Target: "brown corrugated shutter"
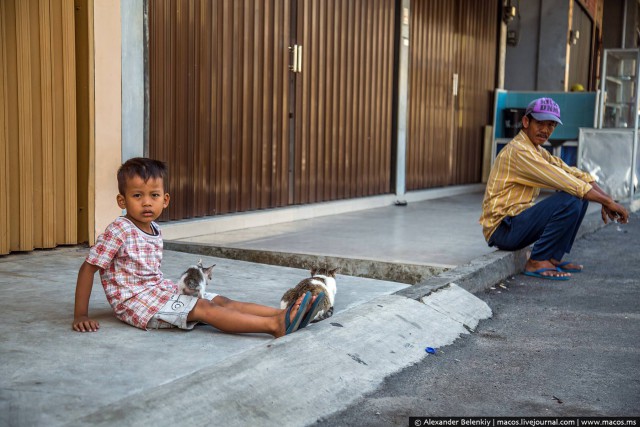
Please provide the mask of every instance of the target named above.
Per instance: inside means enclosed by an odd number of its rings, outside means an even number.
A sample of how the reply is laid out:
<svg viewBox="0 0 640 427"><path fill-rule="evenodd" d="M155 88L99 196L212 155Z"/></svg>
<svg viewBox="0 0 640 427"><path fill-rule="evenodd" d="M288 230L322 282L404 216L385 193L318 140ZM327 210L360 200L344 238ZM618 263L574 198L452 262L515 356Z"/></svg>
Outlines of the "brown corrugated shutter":
<svg viewBox="0 0 640 427"><path fill-rule="evenodd" d="M448 184L452 146L453 96L453 76L455 67L454 60L457 46L455 14L457 13L457 1L424 1L414 0L411 4L410 66L410 93L408 109L409 118L407 144L407 171L406 184L408 190L439 186Z"/></svg>
<svg viewBox="0 0 640 427"><path fill-rule="evenodd" d="M163 219L178 219L385 193L390 191L394 35L394 0L297 0L193 1L179 0L174 2L150 2L150 156L168 161L171 173L169 188L173 200ZM302 46L302 72L293 74L288 68L292 58L288 47L295 43Z"/></svg>
<svg viewBox="0 0 640 427"><path fill-rule="evenodd" d="M413 0L411 6L410 81L409 119L407 145L407 189L411 190L450 185L480 182L483 136L483 126L491 122L492 94L495 83L497 8L496 0L479 2L474 0ZM453 96L455 79L457 79L457 96Z"/></svg>
<svg viewBox="0 0 640 427"><path fill-rule="evenodd" d="M456 124L457 130L457 163L453 173L453 184L477 183L481 181L484 126L492 124L493 100L496 78L498 11L498 4L496 0L492 0L479 2L475 0L460 0L461 13L459 17L459 33L465 35L461 40L459 63L460 71Z"/></svg>
<svg viewBox="0 0 640 427"><path fill-rule="evenodd" d="M297 5L297 44L303 47L302 73L296 74L295 196L294 203L305 203L386 193L390 192L394 33L394 2L387 0L298 0Z"/></svg>
<svg viewBox="0 0 640 427"><path fill-rule="evenodd" d="M170 190L173 200L162 219L177 219L282 206L288 202L289 138L289 114L287 104L289 97L289 0L199 1L178 0L174 2L150 2L150 156L167 161L170 167Z"/></svg>
<svg viewBox="0 0 640 427"><path fill-rule="evenodd" d="M74 2L3 0L0 5L0 171L0 253L53 247L59 244L74 244L77 239L77 161L74 16Z"/></svg>

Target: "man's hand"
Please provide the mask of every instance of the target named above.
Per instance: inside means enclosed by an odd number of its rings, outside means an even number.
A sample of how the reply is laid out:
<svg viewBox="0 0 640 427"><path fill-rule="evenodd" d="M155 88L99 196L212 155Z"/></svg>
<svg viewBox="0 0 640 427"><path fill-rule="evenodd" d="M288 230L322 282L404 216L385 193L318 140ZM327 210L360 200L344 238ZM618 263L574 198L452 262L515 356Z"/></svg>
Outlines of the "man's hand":
<svg viewBox="0 0 640 427"><path fill-rule="evenodd" d="M628 212L623 206L619 204L612 200L608 205L602 205L601 213L604 223L607 224L607 220L616 221L625 225L628 221Z"/></svg>
<svg viewBox="0 0 640 427"><path fill-rule="evenodd" d="M100 327L98 322L89 318L88 316L81 316L74 319L72 326L75 331L82 332L96 332Z"/></svg>
<svg viewBox="0 0 640 427"><path fill-rule="evenodd" d="M598 186L598 185L595 181L590 183L593 188L585 194L584 199L602 204L601 215L604 223L607 224L609 220L616 221L625 225L628 221L628 212L623 206L618 203Z"/></svg>
<svg viewBox="0 0 640 427"><path fill-rule="evenodd" d="M615 221L616 217L617 218L615 214L614 214L610 211L604 206L602 206L601 211L601 216L604 223L606 224L610 221Z"/></svg>

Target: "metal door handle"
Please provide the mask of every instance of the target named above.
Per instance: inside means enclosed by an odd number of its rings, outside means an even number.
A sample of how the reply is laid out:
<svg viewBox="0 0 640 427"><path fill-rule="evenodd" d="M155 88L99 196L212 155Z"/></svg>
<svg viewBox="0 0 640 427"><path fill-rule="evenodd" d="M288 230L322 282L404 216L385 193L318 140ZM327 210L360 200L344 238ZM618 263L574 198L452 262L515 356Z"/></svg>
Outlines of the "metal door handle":
<svg viewBox="0 0 640 427"><path fill-rule="evenodd" d="M458 95L458 87L459 77L457 73L454 73L453 76L453 95L454 97Z"/></svg>
<svg viewBox="0 0 640 427"><path fill-rule="evenodd" d="M290 70L295 73L300 73L302 70L302 47L296 44L289 47L289 51L292 52L292 65L288 65Z"/></svg>

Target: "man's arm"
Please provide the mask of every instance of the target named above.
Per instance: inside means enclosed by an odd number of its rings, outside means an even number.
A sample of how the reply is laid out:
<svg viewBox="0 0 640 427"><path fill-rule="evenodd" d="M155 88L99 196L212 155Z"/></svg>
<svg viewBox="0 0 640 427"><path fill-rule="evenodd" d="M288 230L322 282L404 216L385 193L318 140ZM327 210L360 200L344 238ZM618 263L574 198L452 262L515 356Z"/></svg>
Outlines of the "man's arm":
<svg viewBox="0 0 640 427"><path fill-rule="evenodd" d="M555 158L548 153L543 147L538 150L524 150L514 151L514 157L511 164L513 178L518 184L530 187L544 188L562 191L582 199L592 187L586 179L593 177L585 173L581 179L561 167L562 161Z"/></svg>
<svg viewBox="0 0 640 427"><path fill-rule="evenodd" d="M96 332L99 328L99 323L93 320L88 317L88 308L95 272L99 270L97 266L90 264L85 261L80 268L78 275L75 297L74 319L72 326L74 330L81 332Z"/></svg>
<svg viewBox="0 0 640 427"><path fill-rule="evenodd" d="M560 190L587 200L602 204L602 217L605 224L610 220L616 220L622 223L628 223L628 213L626 209L615 201L597 185L590 174L568 166L560 159L549 154L543 149L539 152L527 152L520 153L521 158L518 164L518 171L521 176L521 184L534 186L538 186Z"/></svg>
<svg viewBox="0 0 640 427"><path fill-rule="evenodd" d="M567 165L561 158L553 155L549 154L549 162L562 169L569 174L585 182L590 183L594 180L594 177L587 172L575 167Z"/></svg>
<svg viewBox="0 0 640 427"><path fill-rule="evenodd" d="M601 213L603 221L606 225L609 219L613 221L617 220L621 223L626 224L628 221L628 212L624 207L616 202L598 186L595 181L590 183L592 186L591 190L585 194L584 199L602 204L602 211Z"/></svg>

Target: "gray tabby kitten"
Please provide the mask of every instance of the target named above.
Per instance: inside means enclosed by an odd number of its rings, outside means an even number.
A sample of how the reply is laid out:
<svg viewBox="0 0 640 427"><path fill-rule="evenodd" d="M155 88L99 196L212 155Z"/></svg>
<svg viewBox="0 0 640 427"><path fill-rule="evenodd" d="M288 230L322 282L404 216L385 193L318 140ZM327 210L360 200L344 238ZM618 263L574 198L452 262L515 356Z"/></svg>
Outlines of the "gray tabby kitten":
<svg viewBox="0 0 640 427"><path fill-rule="evenodd" d="M339 268L330 270L322 268L314 268L310 270L312 277L304 279L293 288L286 291L281 300L280 307L283 309L294 303L299 297L305 295L309 290L314 296L319 294L320 292L324 292L326 296L322 307L314 319L312 319L312 323L331 317L333 313L333 309L337 287L335 276Z"/></svg>
<svg viewBox="0 0 640 427"><path fill-rule="evenodd" d="M198 264L189 267L181 276L177 284L179 289L180 294L188 295L200 298L203 298L208 281L212 279L212 271L215 264L207 268L202 265L202 260L199 260Z"/></svg>

